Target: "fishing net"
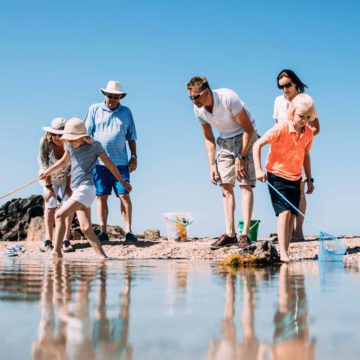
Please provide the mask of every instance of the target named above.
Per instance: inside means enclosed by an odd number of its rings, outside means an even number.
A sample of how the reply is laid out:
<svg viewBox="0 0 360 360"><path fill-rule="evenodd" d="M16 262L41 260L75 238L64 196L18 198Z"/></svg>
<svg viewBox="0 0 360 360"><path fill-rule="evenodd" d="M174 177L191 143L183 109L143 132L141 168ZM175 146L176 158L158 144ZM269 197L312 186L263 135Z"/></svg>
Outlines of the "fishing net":
<svg viewBox="0 0 360 360"><path fill-rule="evenodd" d="M342 261L344 256L346 252L346 246L335 236L331 234L323 232L320 232L318 246L318 260L324 262L337 262Z"/></svg>

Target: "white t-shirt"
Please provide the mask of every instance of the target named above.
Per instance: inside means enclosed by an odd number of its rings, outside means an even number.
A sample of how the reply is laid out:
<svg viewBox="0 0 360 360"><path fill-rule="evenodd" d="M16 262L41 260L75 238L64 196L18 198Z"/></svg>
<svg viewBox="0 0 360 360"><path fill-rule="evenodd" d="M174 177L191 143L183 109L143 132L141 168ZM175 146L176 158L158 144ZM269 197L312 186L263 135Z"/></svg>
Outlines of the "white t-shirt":
<svg viewBox="0 0 360 360"><path fill-rule="evenodd" d="M250 114L246 106L237 93L229 89L223 88L220 89L212 90L214 104L212 113L208 112L205 107L197 108L199 107L194 106L195 115L201 123L207 123L219 131L220 137L224 139L233 137L243 133L244 131L242 127L236 122L235 117L238 113L239 114L244 108L255 129L255 121Z"/></svg>
<svg viewBox="0 0 360 360"><path fill-rule="evenodd" d="M290 105L290 101L286 99L284 95L280 95L275 98L274 105L273 118L279 123L285 122L288 121L288 112ZM317 118L318 118L318 114L315 106L314 104L314 109L312 121Z"/></svg>

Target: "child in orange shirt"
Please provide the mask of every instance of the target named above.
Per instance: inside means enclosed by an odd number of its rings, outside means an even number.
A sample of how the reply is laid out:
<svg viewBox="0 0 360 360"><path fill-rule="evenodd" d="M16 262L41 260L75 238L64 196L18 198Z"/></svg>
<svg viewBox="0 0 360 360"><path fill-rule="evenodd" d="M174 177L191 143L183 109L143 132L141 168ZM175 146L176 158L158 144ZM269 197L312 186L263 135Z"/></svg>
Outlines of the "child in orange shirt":
<svg viewBox="0 0 360 360"><path fill-rule="evenodd" d="M314 112L314 104L313 99L308 95L303 93L298 95L293 99L289 112L289 121L283 123L277 124L272 128L254 144L253 151L256 176L257 180L264 182L267 180L272 185L287 199L291 202L294 207L298 208L301 194L300 187L303 167L306 175L307 194L311 194L314 189L313 180L311 176L311 171L310 156L309 152L312 144L313 133L308 124L312 119ZM275 213L278 218L277 227L281 262L289 262L288 251L294 220L298 213L272 189L269 187L270 196ZM267 175L263 172L261 164L261 149L265 144L270 144L270 149L266 164Z"/></svg>

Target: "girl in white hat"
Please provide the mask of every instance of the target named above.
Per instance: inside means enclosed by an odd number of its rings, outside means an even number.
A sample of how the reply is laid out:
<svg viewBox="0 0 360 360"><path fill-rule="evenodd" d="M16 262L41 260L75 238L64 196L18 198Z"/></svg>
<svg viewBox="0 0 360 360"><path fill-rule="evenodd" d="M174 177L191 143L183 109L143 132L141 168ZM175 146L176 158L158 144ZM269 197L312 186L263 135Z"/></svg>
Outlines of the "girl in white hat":
<svg viewBox="0 0 360 360"><path fill-rule="evenodd" d="M57 172L45 178L42 183L45 203L44 217L45 229L45 240L43 244L40 248L40 251L44 252L52 249L53 232L55 221L55 212L58 206L58 201L65 203L70 197L72 192L70 186L70 166L67 166ZM47 170L51 166L61 159L65 152L63 142L60 138L66 122L65 118L55 118L51 123L50 127L44 127L42 128L46 133L40 142L40 146L38 158L40 173ZM63 240L63 249L65 253L73 250L72 246L69 240L72 220L74 216L70 216L65 219L65 232Z"/></svg>
<svg viewBox="0 0 360 360"><path fill-rule="evenodd" d="M102 247L98 238L92 229L91 218L91 205L95 198L96 194L93 178L93 170L96 164L96 160L100 158L106 166L126 189L129 193L132 190L131 185L125 182L116 167L107 155L105 151L99 142L93 140L87 133L85 125L81 119L73 118L66 122L61 139L65 141L65 152L62 158L52 166L40 174L39 179L43 180L53 173L67 166L71 161L71 188L73 192L69 199L57 212L55 216L56 221L54 250L53 253L55 257L62 257L61 246L61 240L65 232L65 218L76 213L82 231L99 257L106 258L106 255Z"/></svg>

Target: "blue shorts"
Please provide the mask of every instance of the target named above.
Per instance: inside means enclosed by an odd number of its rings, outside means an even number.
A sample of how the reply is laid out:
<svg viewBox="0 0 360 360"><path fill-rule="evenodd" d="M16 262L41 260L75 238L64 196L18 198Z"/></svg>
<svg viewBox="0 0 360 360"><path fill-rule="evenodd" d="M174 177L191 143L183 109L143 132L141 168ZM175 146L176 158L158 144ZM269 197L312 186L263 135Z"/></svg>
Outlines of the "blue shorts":
<svg viewBox="0 0 360 360"><path fill-rule="evenodd" d="M128 193L119 181L118 181L107 167L102 165L96 165L96 166L93 172L93 178L96 189L96 196L105 195L110 195L113 188L116 195L126 194ZM122 177L126 182L130 183L130 176L129 169L128 165L121 165L117 167Z"/></svg>

